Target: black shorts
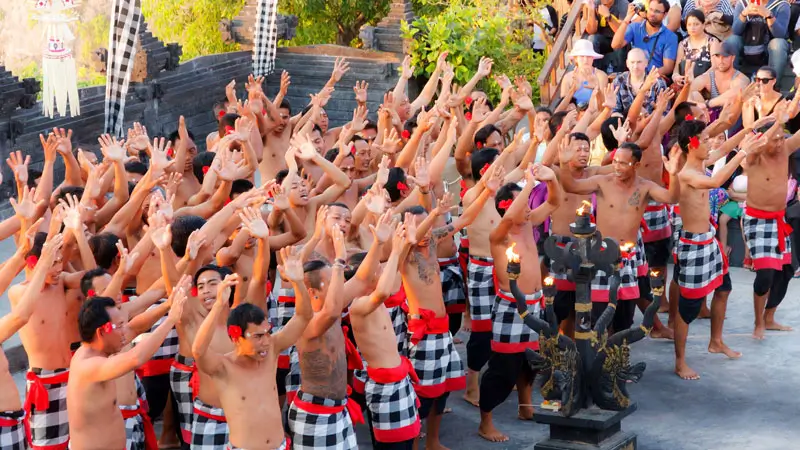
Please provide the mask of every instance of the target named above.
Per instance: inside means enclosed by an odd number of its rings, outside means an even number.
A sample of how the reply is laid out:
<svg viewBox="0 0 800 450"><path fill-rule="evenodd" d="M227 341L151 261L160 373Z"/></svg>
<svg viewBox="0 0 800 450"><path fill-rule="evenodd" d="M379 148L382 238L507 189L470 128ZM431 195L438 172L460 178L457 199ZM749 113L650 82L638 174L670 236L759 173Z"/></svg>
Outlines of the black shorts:
<svg viewBox="0 0 800 450"><path fill-rule="evenodd" d="M443 415L449 395L449 391L436 398L430 398L418 397L420 404L418 411L420 419L424 419L428 417L435 405L435 415Z"/></svg>
<svg viewBox="0 0 800 450"><path fill-rule="evenodd" d="M715 289L715 292L732 292L732 281L729 273L724 273L723 280L721 285ZM677 262L674 264L673 273L673 279L677 281L678 277L680 273L680 266Z"/></svg>
<svg viewBox="0 0 800 450"><path fill-rule="evenodd" d="M672 247L670 238L660 240L651 242L644 244L647 263L651 268L662 267L666 266L672 254Z"/></svg>

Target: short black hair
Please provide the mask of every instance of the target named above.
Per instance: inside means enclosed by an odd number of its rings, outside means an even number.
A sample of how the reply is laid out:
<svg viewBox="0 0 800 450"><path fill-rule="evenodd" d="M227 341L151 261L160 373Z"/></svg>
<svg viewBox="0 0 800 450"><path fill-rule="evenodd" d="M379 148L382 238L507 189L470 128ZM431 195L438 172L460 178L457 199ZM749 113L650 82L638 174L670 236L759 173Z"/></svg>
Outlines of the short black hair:
<svg viewBox="0 0 800 450"><path fill-rule="evenodd" d="M179 133L177 129L169 134L167 138L171 146L174 147L176 142L179 138ZM187 129L187 133L190 139L194 141L194 136L192 132Z"/></svg>
<svg viewBox="0 0 800 450"><path fill-rule="evenodd" d="M148 168L145 164L140 161L133 160L135 161L130 161L124 164L125 171L128 172L143 175L147 173Z"/></svg>
<svg viewBox="0 0 800 450"><path fill-rule="evenodd" d="M342 208L346 210L350 211L350 210L349 206L343 203L339 202L332 202L327 205L329 207L337 207Z"/></svg>
<svg viewBox="0 0 800 450"><path fill-rule="evenodd" d="M508 208L500 208L501 203L506 202L510 199L513 203L515 192L521 192L522 188L518 184L514 183L507 183L498 189L495 196L495 207L500 216L503 217L506 212Z"/></svg>
<svg viewBox="0 0 800 450"><path fill-rule="evenodd" d="M705 130L706 126L702 121L696 120L685 120L677 127L677 141L681 149L684 153L688 152L690 144L692 138L700 135Z"/></svg>
<svg viewBox="0 0 800 450"><path fill-rule="evenodd" d="M266 315L262 309L250 303L242 303L230 311L227 321L227 327L236 326L240 328L243 336L249 324L261 325L266 319Z"/></svg>
<svg viewBox="0 0 800 450"><path fill-rule="evenodd" d="M471 156L471 169L473 180L477 181L481 179L482 175L481 173L486 165L491 165L500 154L499 150L492 148L485 148L474 152Z"/></svg>
<svg viewBox="0 0 800 450"><path fill-rule="evenodd" d="M684 27L687 22L689 17L693 17L698 20L701 24L705 24L705 16L702 10L698 9L694 9L687 12L685 17L684 20Z"/></svg>
<svg viewBox="0 0 800 450"><path fill-rule="evenodd" d="M384 188L389 195L391 202L396 202L402 198L401 191L398 186L399 182L407 185L407 179L405 171L399 167L394 167L389 170L386 183Z"/></svg>
<svg viewBox="0 0 800 450"><path fill-rule="evenodd" d="M206 220L198 216L192 215L186 215L175 218L171 226L172 238L171 247L175 253L180 258L185 256L188 239L192 232L198 230L204 226L206 222Z"/></svg>
<svg viewBox="0 0 800 450"><path fill-rule="evenodd" d="M535 108L535 112L538 113L546 113L552 116L552 110L545 106L539 106Z"/></svg>
<svg viewBox="0 0 800 450"><path fill-rule="evenodd" d="M612 126L616 128L620 126L624 122L624 118L616 117L611 117L602 122L600 129L600 133L603 144L607 151L611 151L618 148L619 144L611 128Z"/></svg>
<svg viewBox="0 0 800 450"><path fill-rule="evenodd" d="M103 276L109 274L108 271L99 267L86 271L81 278L80 283L80 288L83 295L89 297L89 290L93 289L93 281L95 278Z"/></svg>
<svg viewBox="0 0 800 450"><path fill-rule="evenodd" d="M404 221L405 214L417 215L421 215L426 213L428 212L423 206L419 205L415 205L409 207L404 210L400 217L402 223L403 219Z"/></svg>
<svg viewBox="0 0 800 450"><path fill-rule="evenodd" d="M42 250L47 238L48 233L44 232L37 232L34 237L33 243L31 246L31 248L26 255L26 258L32 256L39 258L41 255Z"/></svg>
<svg viewBox="0 0 800 450"><path fill-rule="evenodd" d="M36 181L40 179L43 175L42 171L37 169L30 168L29 167L28 172L29 178L28 176L27 187L32 188L36 187Z"/></svg>
<svg viewBox="0 0 800 450"><path fill-rule="evenodd" d="M233 274L232 270L230 268L222 266L218 266L215 264L209 264L202 267L195 272L193 279L193 285L196 286L200 275L206 272L211 271L217 272L223 280L227 276ZM235 292L235 286L232 286L230 296L228 300L229 306L232 306L234 300Z"/></svg>
<svg viewBox="0 0 800 450"><path fill-rule="evenodd" d="M303 268L305 278L306 278L308 287L315 289L321 289L321 279L319 273L319 271L326 267L330 267L327 262L320 260L312 260L304 263Z"/></svg>
<svg viewBox="0 0 800 450"><path fill-rule="evenodd" d="M200 184L202 184L204 180L204 176L206 171L211 170L211 166L213 162L216 155L215 153L206 151L207 152L201 152L194 156L192 163L193 174L194 174Z"/></svg>
<svg viewBox="0 0 800 450"><path fill-rule="evenodd" d="M93 236L89 240L89 245L98 267L109 270L118 256L119 252L116 245L121 239L113 233L103 232Z"/></svg>
<svg viewBox="0 0 800 450"><path fill-rule="evenodd" d="M650 0L650 2L655 1L656 1L661 4L664 8L664 16L665 16L669 13L670 9L670 5L668 1L669 0Z"/></svg>
<svg viewBox="0 0 800 450"><path fill-rule="evenodd" d="M417 122L416 117L412 117L405 121L403 125L403 132L407 131L409 135L413 134L414 130L416 129L418 125Z"/></svg>
<svg viewBox="0 0 800 450"><path fill-rule="evenodd" d="M489 137L492 133L496 132L502 137L502 131L493 124L487 124L480 128L475 134L474 138L474 142L477 147L480 142L480 147L484 147Z"/></svg>
<svg viewBox="0 0 800 450"><path fill-rule="evenodd" d="M344 272L345 281L349 280L354 277L363 261L368 253L369 252L360 252L352 255L348 258L347 263L347 267Z"/></svg>
<svg viewBox="0 0 800 450"><path fill-rule="evenodd" d="M230 196L231 198L235 195L241 194L249 191L253 189L254 187L253 183L246 179L239 179L233 181L231 187Z"/></svg>
<svg viewBox="0 0 800 450"><path fill-rule="evenodd" d="M226 136L226 127L235 127L235 121L241 117L237 114L233 113L227 113L219 120L218 127L218 132L219 138Z"/></svg>
<svg viewBox="0 0 800 450"><path fill-rule="evenodd" d="M55 196L56 204L61 200L66 200L68 195L74 195L79 201L82 197L84 192L84 188L80 186L65 186L60 189L59 193Z"/></svg>
<svg viewBox="0 0 800 450"><path fill-rule="evenodd" d="M278 107L278 109L284 109L288 110L290 117L292 113L291 103L287 100L286 98L282 99Z"/></svg>
<svg viewBox="0 0 800 450"><path fill-rule="evenodd" d="M277 184L280 185L288 175L290 170L286 169L282 169L276 173L275 179Z"/></svg>
<svg viewBox="0 0 800 450"><path fill-rule="evenodd" d="M577 140L584 141L591 144L591 140L590 139L585 133L579 132L574 132L570 134L570 139L573 140Z"/></svg>
<svg viewBox="0 0 800 450"><path fill-rule="evenodd" d="M567 113L566 111L559 111L553 114L552 114L548 122L548 126L552 137L556 135L562 124L565 117L566 117Z"/></svg>
<svg viewBox="0 0 800 450"><path fill-rule="evenodd" d="M685 120L687 115L691 115L692 111L692 107L696 105L695 103L691 102L682 102L675 106L674 114L675 124L676 126Z"/></svg>
<svg viewBox="0 0 800 450"><path fill-rule="evenodd" d="M373 130L377 131L377 124L371 120L367 120L367 122L363 129L364 131L369 130Z"/></svg>
<svg viewBox="0 0 800 450"><path fill-rule="evenodd" d="M315 131L320 133L320 135L324 135L323 134L322 128L318 125L316 123L312 129L312 132Z"/></svg>
<svg viewBox="0 0 800 450"><path fill-rule="evenodd" d="M637 144L630 142L626 142L621 145L618 149L626 149L632 152L632 157L636 162L640 162L642 157L642 150Z"/></svg>
<svg viewBox="0 0 800 450"><path fill-rule="evenodd" d="M110 322L111 319L108 310L110 308L116 308L116 303L111 297L93 297L82 304L78 318L78 323L79 331L82 342L90 343L94 341L97 329Z"/></svg>

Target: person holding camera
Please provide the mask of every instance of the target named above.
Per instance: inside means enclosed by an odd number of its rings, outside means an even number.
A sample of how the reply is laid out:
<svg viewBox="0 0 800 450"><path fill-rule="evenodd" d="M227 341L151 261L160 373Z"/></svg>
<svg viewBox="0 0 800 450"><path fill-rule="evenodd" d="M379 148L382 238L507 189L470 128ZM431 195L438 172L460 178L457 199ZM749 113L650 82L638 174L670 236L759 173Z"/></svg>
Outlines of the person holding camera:
<svg viewBox="0 0 800 450"><path fill-rule="evenodd" d="M585 6L584 14L587 19L585 31L589 35L588 39L592 42L595 51L604 57L595 61L594 66L602 71L611 72L623 71L625 54L623 49L614 50L611 45L615 33L625 16L629 4L628 0L590 0Z"/></svg>
<svg viewBox="0 0 800 450"><path fill-rule="evenodd" d="M642 49L647 55L647 73L653 67L657 68L662 76L668 77L672 74L677 56L678 46L678 39L676 34L663 25L664 19L669 12L670 6L667 0L651 0L647 9L645 21L631 23L635 16L639 15L644 9L642 4L632 4L628 6L626 17L617 29L612 40L612 49L621 49L630 43L632 47Z"/></svg>
<svg viewBox="0 0 800 450"><path fill-rule="evenodd" d="M737 3L734 14L733 33L728 39L737 49L737 62L739 67L743 64L760 66L768 63L778 74L783 74L788 58L788 54L790 45L787 40L788 34L788 27L791 14L790 4L783 0L749 0L749 4L741 0Z"/></svg>

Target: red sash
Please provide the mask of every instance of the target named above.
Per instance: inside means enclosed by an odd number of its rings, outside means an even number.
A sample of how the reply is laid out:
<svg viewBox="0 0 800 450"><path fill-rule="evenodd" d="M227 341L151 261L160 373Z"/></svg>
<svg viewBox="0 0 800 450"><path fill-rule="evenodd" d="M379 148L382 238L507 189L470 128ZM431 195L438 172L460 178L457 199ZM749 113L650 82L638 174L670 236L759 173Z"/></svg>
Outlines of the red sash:
<svg viewBox="0 0 800 450"><path fill-rule="evenodd" d="M404 286L401 282L401 287L397 292L393 294L384 301L384 305L388 308L399 306L404 312L408 313L407 296L404 289Z"/></svg>
<svg viewBox="0 0 800 450"><path fill-rule="evenodd" d="M296 406L308 413L319 415L331 415L340 413L346 409L354 425L357 424L364 424L365 422L361 408L356 402L349 399L344 405L336 406L326 406L304 401L297 397L295 397L293 401ZM351 387L348 385L348 395L350 395L352 391Z"/></svg>
<svg viewBox="0 0 800 450"><path fill-rule="evenodd" d="M399 366L392 368L376 368L368 365L367 371L369 378L377 383L386 384L396 383L402 380L407 376L411 377L412 383L416 384L419 383L419 379L413 366L409 359L401 356L401 363Z"/></svg>
<svg viewBox="0 0 800 450"><path fill-rule="evenodd" d="M226 417L217 415L211 414L200 409L196 407L195 406L193 410L195 415L196 414L197 414L201 416L215 421L223 423L227 423Z"/></svg>
<svg viewBox="0 0 800 450"><path fill-rule="evenodd" d="M199 376L197 373L197 366L195 362L190 366L180 363L176 360L172 362L172 366L179 370L186 372L191 372L191 376L189 381L189 385L192 390L192 398L196 398L199 393L199 385L200 381Z"/></svg>
<svg viewBox="0 0 800 450"><path fill-rule="evenodd" d="M10 427L18 425L21 422L17 419L13 419L2 417L0 417L0 427Z"/></svg>
<svg viewBox="0 0 800 450"><path fill-rule="evenodd" d="M140 403L138 408L134 410L120 410L122 414L123 419L129 419L138 416L142 418L145 437L145 448L148 450L159 450L158 442L152 422L146 411L142 407Z"/></svg>
<svg viewBox="0 0 800 450"><path fill-rule="evenodd" d="M68 383L69 375L69 371L41 378L31 371L27 371L26 378L31 384L27 391L24 407L27 417L30 418L32 407L39 411L46 411L49 406L49 395L45 385ZM24 420L26 438L29 444L32 443L32 436L30 428L30 420ZM51 446L53 450L57 450L68 449L69 441L62 444Z"/></svg>
<svg viewBox="0 0 800 450"><path fill-rule="evenodd" d="M344 336L345 350L348 368L348 370L359 370L363 369L363 363L361 359L360 355L355 344L351 341L348 335L349 327L343 324L342 331Z"/></svg>
<svg viewBox="0 0 800 450"><path fill-rule="evenodd" d="M754 208L750 206L746 206L745 210L745 214L755 218L769 220L777 220L778 238L778 242L779 250L783 253L786 249L785 244L785 240L793 230L792 227L785 222L785 210L773 211L765 211Z"/></svg>
<svg viewBox="0 0 800 450"><path fill-rule="evenodd" d="M413 319L409 318L408 323L408 329L412 334L410 340L412 345L416 345L425 335L434 334L439 334L449 332L449 317L446 315L442 317L436 317L434 311L423 309L419 309L420 319Z"/></svg>
<svg viewBox="0 0 800 450"><path fill-rule="evenodd" d="M136 374L141 378L168 374L173 362L173 358L167 359L151 359L135 370Z"/></svg>

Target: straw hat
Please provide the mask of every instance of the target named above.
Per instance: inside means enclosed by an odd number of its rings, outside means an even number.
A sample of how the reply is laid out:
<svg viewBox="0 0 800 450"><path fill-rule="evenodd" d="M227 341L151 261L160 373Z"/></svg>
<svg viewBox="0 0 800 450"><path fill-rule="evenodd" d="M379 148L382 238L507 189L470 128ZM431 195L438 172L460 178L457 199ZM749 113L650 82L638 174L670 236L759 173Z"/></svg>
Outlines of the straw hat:
<svg viewBox="0 0 800 450"><path fill-rule="evenodd" d="M600 59L604 56L594 51L592 42L586 39L580 39L574 42L573 47L569 55L572 58L579 56L588 56L594 59Z"/></svg>

